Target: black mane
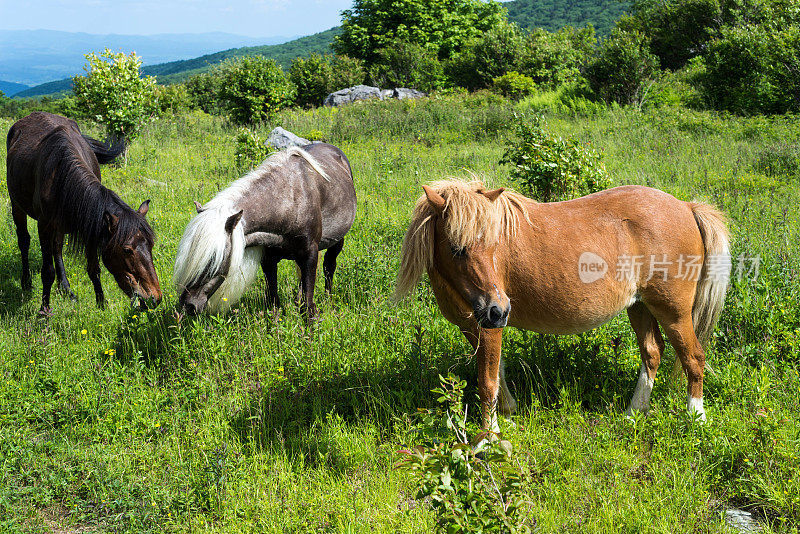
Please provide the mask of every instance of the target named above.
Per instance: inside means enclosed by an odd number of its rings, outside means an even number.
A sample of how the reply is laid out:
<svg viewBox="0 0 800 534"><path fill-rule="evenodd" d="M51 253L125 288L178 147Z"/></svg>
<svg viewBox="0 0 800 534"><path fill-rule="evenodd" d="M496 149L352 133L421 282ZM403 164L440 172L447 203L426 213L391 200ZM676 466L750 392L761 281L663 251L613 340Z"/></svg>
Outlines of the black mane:
<svg viewBox="0 0 800 534"><path fill-rule="evenodd" d="M41 141L47 150L43 171L53 175L53 188L61 193L56 197L54 208L65 232L71 235L69 246L74 253L86 250L95 250L99 253L110 244L120 244L139 231L152 244L154 240L154 232L143 216L129 206L113 191L103 186L87 165L86 158L95 158L95 147L104 145L96 141L90 145L84 138L69 135L61 129L57 129ZM106 212L118 218L116 231L111 236L104 218ZM109 156L119 147L113 147L109 151ZM76 146L83 143L87 146Z"/></svg>

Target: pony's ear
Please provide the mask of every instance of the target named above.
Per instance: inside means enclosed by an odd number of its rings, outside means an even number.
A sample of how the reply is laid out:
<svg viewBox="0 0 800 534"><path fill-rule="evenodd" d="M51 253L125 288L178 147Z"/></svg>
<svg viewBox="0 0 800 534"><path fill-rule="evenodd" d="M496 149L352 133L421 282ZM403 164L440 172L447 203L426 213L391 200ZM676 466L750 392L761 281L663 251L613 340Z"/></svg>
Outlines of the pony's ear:
<svg viewBox="0 0 800 534"><path fill-rule="evenodd" d="M225 229L228 234L232 233L234 229L239 222L243 214L243 210L240 211L232 215L226 220L225 225Z"/></svg>
<svg viewBox="0 0 800 534"><path fill-rule="evenodd" d="M494 190L488 191L483 190L478 192L482 194L492 202L494 202L505 190L504 186Z"/></svg>
<svg viewBox="0 0 800 534"><path fill-rule="evenodd" d="M197 200L193 201L197 212L198 214L205 210L206 208L201 205Z"/></svg>
<svg viewBox="0 0 800 534"><path fill-rule="evenodd" d="M425 185L422 186L427 199L436 211L440 214L444 211L446 203L445 199L437 192L433 189Z"/></svg>
<svg viewBox="0 0 800 534"><path fill-rule="evenodd" d="M118 223L119 217L106 211L103 216L103 223L106 227L110 234L114 235Z"/></svg>
<svg viewBox="0 0 800 534"><path fill-rule="evenodd" d="M150 199L148 199L143 202L138 209L138 213L144 216L146 215L149 209Z"/></svg>

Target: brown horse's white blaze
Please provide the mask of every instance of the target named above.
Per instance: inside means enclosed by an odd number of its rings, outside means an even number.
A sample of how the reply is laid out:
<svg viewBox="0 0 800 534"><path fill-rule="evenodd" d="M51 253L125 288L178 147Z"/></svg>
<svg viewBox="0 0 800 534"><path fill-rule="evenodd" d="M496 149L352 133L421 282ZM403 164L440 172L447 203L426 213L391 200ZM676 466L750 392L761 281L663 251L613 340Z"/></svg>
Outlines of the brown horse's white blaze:
<svg viewBox="0 0 800 534"><path fill-rule="evenodd" d="M709 337L723 304L730 268L729 239L723 215L707 204L680 201L666 193L646 187L623 186L566 202L541 204L503 188L487 192L480 182L444 181L424 187L425 195L418 200L404 242L396 294L399 298L412 290L424 272L428 273L438 305L447 319L458 326L477 352L479 392L483 406L484 426L497 430L495 409L511 414L516 406L505 382L501 356L502 328L507 325L543 333L574 334L595 328L627 309L642 354L642 366L628 412L647 410L656 373L664 348L659 323L676 351L688 379L687 408L705 419L702 391L705 357L700 341Z"/></svg>

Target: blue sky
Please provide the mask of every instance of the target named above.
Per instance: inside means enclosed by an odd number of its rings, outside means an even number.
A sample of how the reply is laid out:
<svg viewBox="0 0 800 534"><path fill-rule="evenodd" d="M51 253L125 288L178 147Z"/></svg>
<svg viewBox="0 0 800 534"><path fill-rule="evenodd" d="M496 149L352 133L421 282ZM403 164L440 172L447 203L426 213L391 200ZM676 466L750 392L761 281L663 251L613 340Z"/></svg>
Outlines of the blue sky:
<svg viewBox="0 0 800 534"><path fill-rule="evenodd" d="M258 37L310 35L339 24L341 10L349 8L353 0L234 0L228 1L182 0L0 0L0 30L43 29L100 34L116 33L121 34L200 33L216 31Z"/></svg>

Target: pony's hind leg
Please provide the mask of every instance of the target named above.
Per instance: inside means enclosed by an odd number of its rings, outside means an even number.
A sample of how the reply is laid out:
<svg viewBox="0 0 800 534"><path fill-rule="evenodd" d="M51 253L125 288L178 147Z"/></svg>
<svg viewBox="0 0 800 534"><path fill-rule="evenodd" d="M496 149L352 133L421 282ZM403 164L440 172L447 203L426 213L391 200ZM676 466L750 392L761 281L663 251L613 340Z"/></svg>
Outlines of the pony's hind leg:
<svg viewBox="0 0 800 534"><path fill-rule="evenodd" d="M60 232L55 232L53 239L53 251L55 268L58 284L58 290L72 300L77 302L77 297L73 292L67 279L63 259L63 254L64 234Z"/></svg>
<svg viewBox="0 0 800 534"><path fill-rule="evenodd" d="M300 269L300 291L302 295L301 308L301 313L307 316L308 320L317 317L317 310L313 299L319 253L318 243L309 243L306 250L299 254L297 259L297 263Z"/></svg>
<svg viewBox="0 0 800 534"><path fill-rule="evenodd" d="M30 273L29 261L30 235L27 226L27 216L21 207L12 201L12 216L16 229L18 245L21 255L21 261L22 265L21 272L21 286L23 290L28 291L32 289L32 283Z"/></svg>
<svg viewBox="0 0 800 534"><path fill-rule="evenodd" d="M689 412L697 415L703 421L707 420L703 404L703 385L705 361L705 354L701 345L696 336L690 312L675 321L666 324L662 322L667 338L674 348L687 376L687 408Z"/></svg>
<svg viewBox="0 0 800 534"><path fill-rule="evenodd" d="M341 240L327 249L324 256L323 265L323 269L325 284L325 289L328 293L331 291L333 278L337 264L337 258L343 247L344 239Z"/></svg>
<svg viewBox="0 0 800 534"><path fill-rule="evenodd" d="M692 294L687 292L689 296L683 299L675 299L683 301L680 307L675 301L658 307L652 307L651 311L661 325L668 340L675 350L687 377L687 408L689 412L697 415L701 420L706 421L706 416L703 404L703 385L705 361L705 354L695 332L692 317Z"/></svg>
<svg viewBox="0 0 800 534"><path fill-rule="evenodd" d="M664 341L655 318L643 303L637 302L627 310L632 327L636 335L641 357L641 365L638 380L627 413L631 415L636 411L648 411L650 399L657 370L665 347Z"/></svg>

